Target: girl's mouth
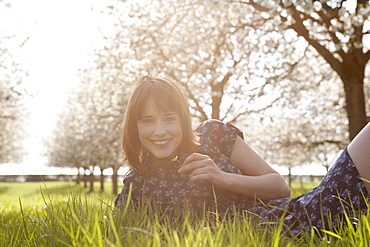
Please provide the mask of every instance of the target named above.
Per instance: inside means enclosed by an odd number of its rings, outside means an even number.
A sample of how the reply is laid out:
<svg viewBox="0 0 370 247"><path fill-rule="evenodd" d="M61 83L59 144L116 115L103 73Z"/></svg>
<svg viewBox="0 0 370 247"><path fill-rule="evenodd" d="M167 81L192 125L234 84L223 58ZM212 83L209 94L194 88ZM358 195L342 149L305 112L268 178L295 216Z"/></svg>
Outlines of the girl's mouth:
<svg viewBox="0 0 370 247"><path fill-rule="evenodd" d="M168 140L156 140L158 141L153 140L152 142L156 145L164 145L168 143L169 143L170 139L166 139Z"/></svg>

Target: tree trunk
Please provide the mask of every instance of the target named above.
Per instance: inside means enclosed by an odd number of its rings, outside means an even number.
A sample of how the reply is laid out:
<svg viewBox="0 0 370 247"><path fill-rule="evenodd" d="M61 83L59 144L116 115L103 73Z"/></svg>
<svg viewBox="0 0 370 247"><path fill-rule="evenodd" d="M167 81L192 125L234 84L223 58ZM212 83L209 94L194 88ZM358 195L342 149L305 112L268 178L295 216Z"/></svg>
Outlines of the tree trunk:
<svg viewBox="0 0 370 247"><path fill-rule="evenodd" d="M76 180L76 184L80 184L81 176L80 171L80 167L77 167L77 172L78 170Z"/></svg>
<svg viewBox="0 0 370 247"><path fill-rule="evenodd" d="M114 195L117 195L118 193L118 167L117 165L113 165L112 168L113 169L112 182L113 190L112 190Z"/></svg>
<svg viewBox="0 0 370 247"><path fill-rule="evenodd" d="M348 117L349 123L348 130L349 128L349 137L351 141L358 133L367 123L367 119L365 105L364 85L363 80L355 76L347 76L342 78L346 95L346 109Z"/></svg>
<svg viewBox="0 0 370 247"><path fill-rule="evenodd" d="M84 183L84 188L87 188L88 177L86 173L87 169L86 168L82 168L84 169L83 179Z"/></svg>
<svg viewBox="0 0 370 247"><path fill-rule="evenodd" d="M100 192L104 192L104 184L105 180L104 175L103 173L104 169L100 167Z"/></svg>
<svg viewBox="0 0 370 247"><path fill-rule="evenodd" d="M93 193L94 191L94 175L92 171L90 175L89 174L90 188L89 193Z"/></svg>
<svg viewBox="0 0 370 247"><path fill-rule="evenodd" d="M211 105L212 109L211 118L214 119L220 119L220 110L221 98L218 96L213 96L212 99L212 103Z"/></svg>
<svg viewBox="0 0 370 247"><path fill-rule="evenodd" d="M228 81L232 75L232 73L227 73L221 82L218 82L214 81L211 85L212 102L211 105L212 110L211 117L213 119L220 119L220 106L222 101L222 97L224 93L224 89Z"/></svg>
<svg viewBox="0 0 370 247"><path fill-rule="evenodd" d="M324 166L326 170L326 173L328 173L330 166L331 165L326 165Z"/></svg>
<svg viewBox="0 0 370 247"><path fill-rule="evenodd" d="M288 183L290 188L292 185L292 173L291 172L292 168L290 166L288 169Z"/></svg>

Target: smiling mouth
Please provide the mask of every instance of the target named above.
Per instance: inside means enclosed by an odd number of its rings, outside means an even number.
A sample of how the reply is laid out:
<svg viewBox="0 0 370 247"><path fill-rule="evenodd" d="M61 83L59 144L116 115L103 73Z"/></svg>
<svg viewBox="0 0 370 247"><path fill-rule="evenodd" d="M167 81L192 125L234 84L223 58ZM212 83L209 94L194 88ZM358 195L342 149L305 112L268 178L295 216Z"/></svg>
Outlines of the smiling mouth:
<svg viewBox="0 0 370 247"><path fill-rule="evenodd" d="M168 143L169 143L170 140L168 138L167 140L155 141L153 141L154 144L159 145L164 145Z"/></svg>

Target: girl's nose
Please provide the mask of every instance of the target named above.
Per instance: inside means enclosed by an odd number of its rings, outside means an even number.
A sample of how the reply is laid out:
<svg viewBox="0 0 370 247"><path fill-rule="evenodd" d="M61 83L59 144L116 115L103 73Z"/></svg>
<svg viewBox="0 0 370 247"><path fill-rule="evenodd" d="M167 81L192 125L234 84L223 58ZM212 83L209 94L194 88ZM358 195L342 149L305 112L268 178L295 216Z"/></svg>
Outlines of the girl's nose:
<svg viewBox="0 0 370 247"><path fill-rule="evenodd" d="M166 131L165 124L161 122L158 122L155 127L154 134L154 135L159 136L165 135L166 133Z"/></svg>

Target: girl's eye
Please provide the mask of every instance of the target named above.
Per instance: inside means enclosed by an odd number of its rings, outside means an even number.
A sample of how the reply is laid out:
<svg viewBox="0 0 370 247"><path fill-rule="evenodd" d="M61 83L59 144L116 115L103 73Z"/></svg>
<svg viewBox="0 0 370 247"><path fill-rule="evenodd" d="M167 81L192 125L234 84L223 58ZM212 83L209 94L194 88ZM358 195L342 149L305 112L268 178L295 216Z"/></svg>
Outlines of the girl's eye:
<svg viewBox="0 0 370 247"><path fill-rule="evenodd" d="M169 116L165 118L166 123L167 122L171 122L176 120L176 116Z"/></svg>
<svg viewBox="0 0 370 247"><path fill-rule="evenodd" d="M145 118L139 121L142 123L149 124L149 123L153 123L153 120L149 118Z"/></svg>

